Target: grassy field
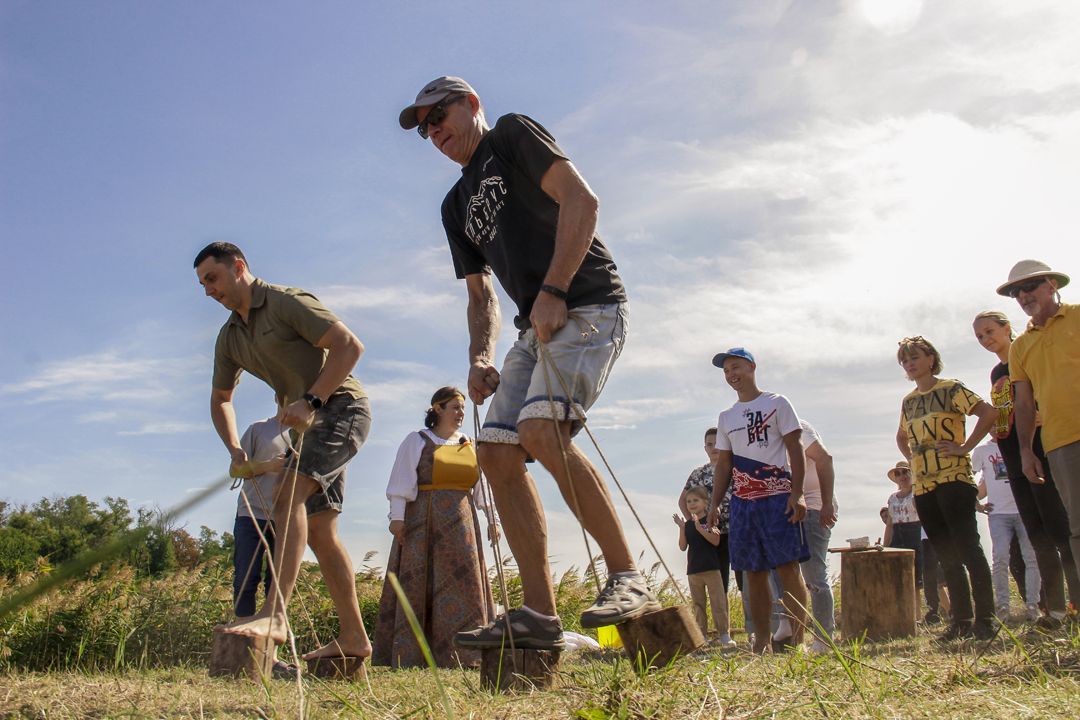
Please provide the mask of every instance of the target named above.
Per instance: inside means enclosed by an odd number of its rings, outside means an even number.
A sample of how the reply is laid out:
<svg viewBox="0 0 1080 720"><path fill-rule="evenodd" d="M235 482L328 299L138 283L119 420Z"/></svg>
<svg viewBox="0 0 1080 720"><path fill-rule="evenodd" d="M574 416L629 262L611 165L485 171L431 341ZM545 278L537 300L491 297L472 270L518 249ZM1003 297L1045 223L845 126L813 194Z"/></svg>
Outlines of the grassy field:
<svg viewBox="0 0 1080 720"><path fill-rule="evenodd" d="M812 656L799 652L758 658L742 651L722 653L711 649L677 660L666 668L641 673L619 654L566 654L556 690L495 694L480 689L477 671L440 671L448 708L430 672L372 669L366 683L304 681L305 717L314 718L599 718L1080 718L1080 632L1053 635L938 647L926 633L915 639L870 645L841 644L840 655ZM137 718L203 718L300 717L299 693L295 682L273 681L266 684L208 678L204 666L95 673L66 672L36 673L8 672L0 677L0 718L114 717Z"/></svg>
<svg viewBox="0 0 1080 720"><path fill-rule="evenodd" d="M757 658L743 650L724 652L709 648L662 668L641 673L618 652L564 654L555 690L496 694L481 689L477 670L440 671L438 683L429 671L372 669L366 682L355 684L305 679L302 696L295 682L272 681L261 683L208 678L206 668L213 624L231 616L230 570L226 564L214 563L161 578L139 578L125 567L100 570L27 603L0 623L0 718L527 718L531 720L625 718L1080 718L1080 626L1044 635L1022 626L989 643L936 644L928 631L908 640L872 644L844 643L831 655L813 656L800 651ZM314 647L336 632L332 606L314 566L304 566L292 609L300 648ZM566 629L578 630L577 615L595 593L590 579L570 570L557 580L558 603ZM364 622L372 626L383 579L379 568L363 567L356 580ZM14 581L0 581L0 600L36 579L29 575ZM510 573L510 605L520 603L520 585ZM732 594L732 626L742 625L740 602ZM656 582L667 605L676 600L671 587Z"/></svg>

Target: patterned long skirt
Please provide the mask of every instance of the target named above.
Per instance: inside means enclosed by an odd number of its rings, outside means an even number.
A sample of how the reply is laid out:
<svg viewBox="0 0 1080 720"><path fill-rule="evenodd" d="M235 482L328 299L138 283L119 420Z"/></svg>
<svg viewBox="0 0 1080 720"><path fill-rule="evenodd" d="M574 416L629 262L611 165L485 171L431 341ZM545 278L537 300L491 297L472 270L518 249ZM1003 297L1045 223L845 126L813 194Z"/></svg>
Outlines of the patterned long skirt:
<svg viewBox="0 0 1080 720"><path fill-rule="evenodd" d="M419 491L417 499L406 506L404 543L394 539L386 571L395 573L415 614L438 667L479 667L479 651L456 648L453 642L454 634L491 622L495 613L481 543L481 531L470 493L456 490ZM386 580L381 596L372 663L397 668L425 666L426 662L392 586Z"/></svg>

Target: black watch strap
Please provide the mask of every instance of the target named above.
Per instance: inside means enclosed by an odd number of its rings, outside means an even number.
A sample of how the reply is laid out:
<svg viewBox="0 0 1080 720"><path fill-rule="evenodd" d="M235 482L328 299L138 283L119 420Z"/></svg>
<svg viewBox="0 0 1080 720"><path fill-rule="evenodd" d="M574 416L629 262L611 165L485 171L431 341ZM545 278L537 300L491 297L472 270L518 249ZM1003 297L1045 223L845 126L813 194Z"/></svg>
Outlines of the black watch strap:
<svg viewBox="0 0 1080 720"><path fill-rule="evenodd" d="M315 412L316 411L322 408L324 403L319 397L311 393L306 393L303 398Z"/></svg>
<svg viewBox="0 0 1080 720"><path fill-rule="evenodd" d="M560 288L547 284L542 284L539 291L545 292L565 301L568 299L568 293Z"/></svg>

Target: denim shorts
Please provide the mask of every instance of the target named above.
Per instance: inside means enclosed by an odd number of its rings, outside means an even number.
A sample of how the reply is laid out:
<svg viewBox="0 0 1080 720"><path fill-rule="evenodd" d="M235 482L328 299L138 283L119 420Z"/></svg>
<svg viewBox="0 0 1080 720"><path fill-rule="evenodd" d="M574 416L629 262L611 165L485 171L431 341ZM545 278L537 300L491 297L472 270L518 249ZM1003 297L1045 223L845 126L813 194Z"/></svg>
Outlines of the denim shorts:
<svg viewBox="0 0 1080 720"><path fill-rule="evenodd" d="M544 373L545 364L540 362L539 345L534 329L525 330L506 355L500 374L500 383L493 396L478 439L482 442L519 444L517 425L523 420L540 418L545 419L570 420L572 434L580 430L582 425L580 420L597 399L624 345L628 323L628 305L624 302L580 307L570 309L566 325L557 332L546 345L550 357L570 392L569 398L555 372ZM571 403L577 407L577 413L572 408Z"/></svg>
<svg viewBox="0 0 1080 720"><path fill-rule="evenodd" d="M729 548L732 568L737 571L766 571L793 562L806 562L811 556L802 522L791 524L785 512L790 493L783 493L753 500L747 500L733 496L731 500L731 515L729 535Z"/></svg>
<svg viewBox="0 0 1080 720"><path fill-rule="evenodd" d="M320 490L307 499L305 504L308 516L331 509L338 513L342 509L346 466L367 439L371 424L370 406L367 398L356 399L346 393L337 393L328 398L323 407L316 412L314 423L305 434L297 469L296 455L292 448L286 454L286 479L294 470L315 480L320 486ZM297 447L295 437L292 446Z"/></svg>

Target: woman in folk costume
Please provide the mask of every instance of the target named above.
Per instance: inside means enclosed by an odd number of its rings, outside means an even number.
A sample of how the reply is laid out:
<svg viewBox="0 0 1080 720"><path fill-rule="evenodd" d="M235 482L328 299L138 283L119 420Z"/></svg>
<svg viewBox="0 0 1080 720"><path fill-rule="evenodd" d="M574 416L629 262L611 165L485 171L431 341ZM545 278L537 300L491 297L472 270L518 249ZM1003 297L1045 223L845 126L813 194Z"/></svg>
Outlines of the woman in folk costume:
<svg viewBox="0 0 1080 720"><path fill-rule="evenodd" d="M390 505L390 532L394 536L387 571L395 573L422 629L437 664L442 667L479 666L479 651L456 648L452 640L458 631L484 625L494 617L492 599L481 545L482 541L476 507L486 508L482 499L475 448L471 440L459 431L464 418L465 398L455 387L442 387L432 397L423 430L409 434L400 445L386 492ZM426 662L390 582L384 583L371 663L398 668L424 666ZM489 535L495 532L494 525L489 525Z"/></svg>

